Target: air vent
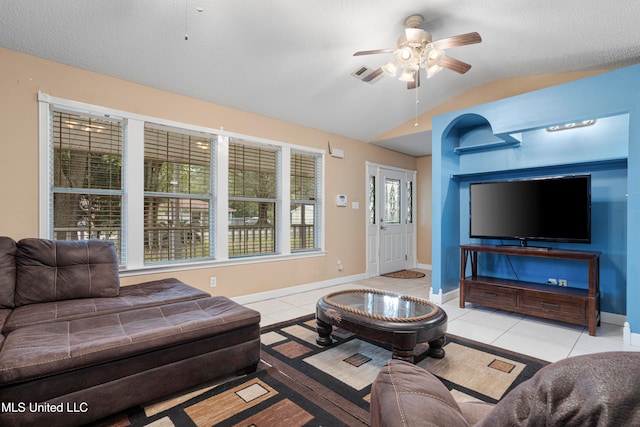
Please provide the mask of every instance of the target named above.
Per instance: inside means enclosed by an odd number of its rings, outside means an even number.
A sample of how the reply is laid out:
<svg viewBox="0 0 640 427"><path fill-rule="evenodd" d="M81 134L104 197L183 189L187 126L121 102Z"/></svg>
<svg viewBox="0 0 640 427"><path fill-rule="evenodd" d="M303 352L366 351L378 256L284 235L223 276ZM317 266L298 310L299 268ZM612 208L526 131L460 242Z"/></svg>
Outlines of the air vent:
<svg viewBox="0 0 640 427"><path fill-rule="evenodd" d="M363 65L350 74L358 79L371 84L377 81L383 76L383 72L381 68L376 69L372 69L368 67Z"/></svg>

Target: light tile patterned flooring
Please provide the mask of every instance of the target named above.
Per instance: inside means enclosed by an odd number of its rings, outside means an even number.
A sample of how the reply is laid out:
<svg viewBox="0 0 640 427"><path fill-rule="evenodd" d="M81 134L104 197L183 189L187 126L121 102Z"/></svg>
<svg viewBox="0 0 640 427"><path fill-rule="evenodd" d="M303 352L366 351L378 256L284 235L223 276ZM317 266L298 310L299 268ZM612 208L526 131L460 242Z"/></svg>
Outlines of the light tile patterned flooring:
<svg viewBox="0 0 640 427"><path fill-rule="evenodd" d="M579 326L467 304L465 309L459 308L459 298L441 305L448 315L448 332L452 334L492 345L552 362L571 356L606 351L640 351L639 347L628 347L623 344L623 326L603 323L597 330L597 337L589 336L587 328ZM327 293L343 289L360 288L373 288L428 299L430 287L430 271L422 270L428 276L420 279L393 279L380 276L332 287L251 303L245 305L260 312L262 316L261 326L265 326L314 313L317 300Z"/></svg>

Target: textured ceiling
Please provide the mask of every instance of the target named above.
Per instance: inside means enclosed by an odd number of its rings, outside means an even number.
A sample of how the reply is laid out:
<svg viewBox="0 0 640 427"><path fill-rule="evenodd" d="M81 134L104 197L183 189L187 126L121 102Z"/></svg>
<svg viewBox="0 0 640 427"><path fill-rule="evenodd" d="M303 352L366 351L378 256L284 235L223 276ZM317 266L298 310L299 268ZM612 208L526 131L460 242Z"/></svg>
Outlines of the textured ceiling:
<svg viewBox="0 0 640 427"><path fill-rule="evenodd" d="M386 76L373 84L363 83L350 74L362 65L375 69L389 60L389 55L352 56L355 51L394 47L406 17L415 13L425 16L425 28L437 39L474 31L481 33L483 43L446 50L448 54L474 66L463 76L446 69L431 79L423 79L419 92L418 113L424 112L474 87L500 78L615 68L640 62L640 0L597 1L593 0L535 1L513 0L296 0L21 0L0 0L0 46L122 79L368 142L409 120L416 115L415 91L407 91L405 83ZM397 150L414 154L427 153L421 138L403 138Z"/></svg>

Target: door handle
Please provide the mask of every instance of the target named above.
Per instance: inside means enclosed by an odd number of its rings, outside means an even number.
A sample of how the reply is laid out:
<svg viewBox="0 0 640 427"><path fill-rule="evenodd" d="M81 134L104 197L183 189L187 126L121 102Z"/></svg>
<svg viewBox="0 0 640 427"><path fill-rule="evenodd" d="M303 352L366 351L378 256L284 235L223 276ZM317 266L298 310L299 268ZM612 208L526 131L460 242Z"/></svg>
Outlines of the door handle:
<svg viewBox="0 0 640 427"><path fill-rule="evenodd" d="M386 230L386 227L382 225L380 227L381 230Z"/></svg>

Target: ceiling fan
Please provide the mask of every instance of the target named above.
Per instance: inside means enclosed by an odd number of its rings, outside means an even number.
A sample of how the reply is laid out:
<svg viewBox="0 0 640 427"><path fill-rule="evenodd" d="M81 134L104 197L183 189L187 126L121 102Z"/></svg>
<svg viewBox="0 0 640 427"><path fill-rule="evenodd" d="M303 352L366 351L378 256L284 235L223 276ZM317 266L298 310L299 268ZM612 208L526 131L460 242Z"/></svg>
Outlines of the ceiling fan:
<svg viewBox="0 0 640 427"><path fill-rule="evenodd" d="M417 88L420 84L420 68L424 69L428 79L444 68L463 74L470 69L471 65L457 59L445 55L444 50L450 48L463 46L482 42L480 35L476 32L468 33L433 41L430 33L421 28L425 19L420 15L411 15L405 21L405 33L398 38L396 48L361 51L354 53L354 56L387 53L394 53L394 59L377 69L367 76L366 80L371 80L383 73L394 77L400 69L401 71L400 80L407 82L407 89Z"/></svg>

